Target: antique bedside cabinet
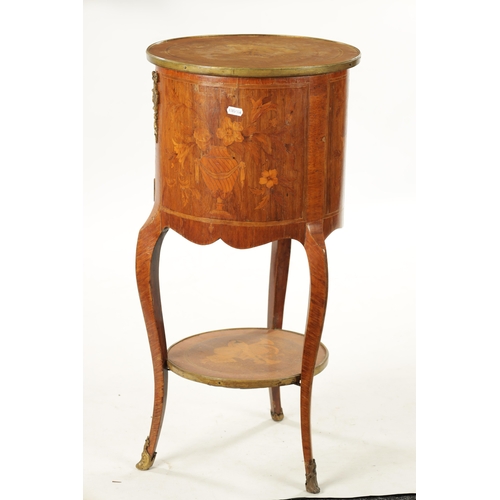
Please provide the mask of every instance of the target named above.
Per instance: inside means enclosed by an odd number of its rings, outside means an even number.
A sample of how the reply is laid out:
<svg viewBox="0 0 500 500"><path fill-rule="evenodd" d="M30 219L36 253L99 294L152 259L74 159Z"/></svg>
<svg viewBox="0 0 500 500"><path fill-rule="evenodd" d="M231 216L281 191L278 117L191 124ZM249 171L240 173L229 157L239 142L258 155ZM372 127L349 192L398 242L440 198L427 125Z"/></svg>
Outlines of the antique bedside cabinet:
<svg viewBox="0 0 500 500"><path fill-rule="evenodd" d="M154 138L156 145L155 198L152 212L139 233L136 264L138 288L152 354L155 390L152 423L138 467L146 471L153 464L165 409L168 371L192 380L216 386L238 388L269 388L272 418L279 422L283 417L279 387L290 384L300 385L300 417L307 492L319 493L311 436L310 414L313 377L327 366L328 352L321 339L327 302L328 274L325 238L341 225L343 171L348 69L359 63L360 51L352 46L322 39L269 35L219 35L173 39L153 44L147 50L147 58L153 65ZM162 240L170 228L193 243L208 244L220 239L233 247L243 249L272 242L267 328L239 328L201 333L187 338L167 348L161 306L158 270ZM282 329L285 296L292 238L304 244L310 269L310 294L307 324L304 334Z"/></svg>

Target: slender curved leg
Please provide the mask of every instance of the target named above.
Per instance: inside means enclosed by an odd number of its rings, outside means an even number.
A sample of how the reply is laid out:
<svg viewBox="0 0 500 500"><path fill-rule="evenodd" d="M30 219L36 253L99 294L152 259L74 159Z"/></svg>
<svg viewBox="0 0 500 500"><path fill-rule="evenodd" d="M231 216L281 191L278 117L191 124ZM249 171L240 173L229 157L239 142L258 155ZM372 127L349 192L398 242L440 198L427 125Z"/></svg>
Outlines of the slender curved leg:
<svg viewBox="0 0 500 500"><path fill-rule="evenodd" d="M285 239L272 242L272 248L270 274L268 309L268 318L267 325L269 329L281 329L283 321L284 307L288 275L291 246L291 239ZM271 406L271 416L274 421L281 421L284 417L281 405L280 391L280 387L271 387L269 390Z"/></svg>
<svg viewBox="0 0 500 500"><path fill-rule="evenodd" d="M316 469L316 464L313 457L310 419L311 415L311 398L315 364L322 333L326 309L328 290L328 276L327 257L322 222L307 224L306 236L304 244L309 264L311 282L308 314L304 345L301 374L301 424L302 442L306 472L306 490L311 493L319 493L320 489L317 482Z"/></svg>
<svg viewBox="0 0 500 500"><path fill-rule="evenodd" d="M150 433L145 443L141 459L135 466L141 470L148 470L152 465L156 455L156 449L161 429L166 403L166 394L168 373L167 368L167 352L161 304L158 272L160 253L162 242L167 230L161 228L159 215L152 215L140 231L137 244L136 261L136 275L139 294L148 336L152 357L154 377L154 405Z"/></svg>

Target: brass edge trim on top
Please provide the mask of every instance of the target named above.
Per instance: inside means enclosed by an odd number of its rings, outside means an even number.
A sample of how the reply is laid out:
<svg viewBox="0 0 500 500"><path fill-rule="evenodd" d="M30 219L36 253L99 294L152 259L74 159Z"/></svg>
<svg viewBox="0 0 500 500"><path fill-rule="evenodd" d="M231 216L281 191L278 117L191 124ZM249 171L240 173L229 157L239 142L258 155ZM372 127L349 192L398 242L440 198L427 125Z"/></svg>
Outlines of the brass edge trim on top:
<svg viewBox="0 0 500 500"><path fill-rule="evenodd" d="M217 76L252 77L260 78L273 77L305 76L332 73L348 69L357 65L360 61L361 53L354 57L346 61L324 65L280 68L246 68L242 67L238 68L230 67L206 66L170 60L150 53L150 49L155 46L168 41L194 37L181 37L173 39L160 41L152 44L146 49L147 60L157 66L190 73ZM318 38L287 35L244 35L247 36L285 36L291 38L306 38L327 41L334 43L342 43ZM206 38L219 37L224 35L207 35ZM356 47L350 46L354 48L359 51Z"/></svg>
<svg viewBox="0 0 500 500"><path fill-rule="evenodd" d="M158 66L183 72L205 75L234 77L263 78L280 77L309 76L332 73L352 68L358 64L360 56L351 61L330 65L296 68L269 68L271 69L239 68L209 67L170 61L148 54L148 61Z"/></svg>
<svg viewBox="0 0 500 500"><path fill-rule="evenodd" d="M310 82L306 80L304 81L299 81L292 83L289 82L285 83L277 81L271 81L265 84L245 81L245 82L238 81L237 84L240 89L274 89L278 90L283 89L300 89L310 87ZM217 79L214 81L204 81L196 84L201 86L212 87L220 87L226 83ZM186 82L186 75L170 74L166 73L166 78L177 81ZM168 68L164 66L156 66L156 70L160 71L174 69L172 68ZM330 81L335 81L346 77L341 75L334 77L332 77ZM217 76L228 77L228 75L207 75L210 76ZM235 85L236 83L227 83L227 86ZM199 73L188 73L191 74L199 75ZM181 73L186 73L186 71L182 71ZM233 77L236 79L239 77L235 76ZM193 83L190 79L189 83Z"/></svg>

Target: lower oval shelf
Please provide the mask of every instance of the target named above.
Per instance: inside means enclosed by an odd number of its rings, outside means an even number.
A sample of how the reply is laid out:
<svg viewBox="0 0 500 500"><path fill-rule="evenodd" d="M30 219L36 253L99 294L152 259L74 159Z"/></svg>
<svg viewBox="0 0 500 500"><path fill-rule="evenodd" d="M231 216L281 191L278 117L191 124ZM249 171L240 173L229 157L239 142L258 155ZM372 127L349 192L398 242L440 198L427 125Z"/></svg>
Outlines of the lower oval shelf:
<svg viewBox="0 0 500 500"><path fill-rule="evenodd" d="M302 354L305 335L285 330L258 328L241 328L214 331L203 333L186 338L175 344L168 351L168 369L185 378L210 385L237 388L256 388L271 387L299 383L301 375ZM326 367L328 360L328 350L321 342L315 366L315 375L319 373Z"/></svg>

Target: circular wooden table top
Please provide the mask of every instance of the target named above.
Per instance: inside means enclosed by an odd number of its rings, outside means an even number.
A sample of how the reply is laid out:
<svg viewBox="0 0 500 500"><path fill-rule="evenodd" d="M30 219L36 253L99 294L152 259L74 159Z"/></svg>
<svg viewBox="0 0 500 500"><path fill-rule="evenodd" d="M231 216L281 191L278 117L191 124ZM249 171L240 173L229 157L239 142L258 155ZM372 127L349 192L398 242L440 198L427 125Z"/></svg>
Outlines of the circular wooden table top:
<svg viewBox="0 0 500 500"><path fill-rule="evenodd" d="M261 388L292 384L300 382L304 335L290 331L259 328L240 328L207 332L189 337L171 346L168 352L168 366L172 371L185 378L210 385L237 388ZM314 375L319 373L326 367L328 360L328 351L324 345L320 344L315 366Z"/></svg>
<svg viewBox="0 0 500 500"><path fill-rule="evenodd" d="M277 77L313 75L336 72L350 68L358 64L360 57L360 52L357 48L343 43L315 38L278 35L212 35L180 38L157 42L147 48L147 59L157 66L197 74L244 77Z"/></svg>

